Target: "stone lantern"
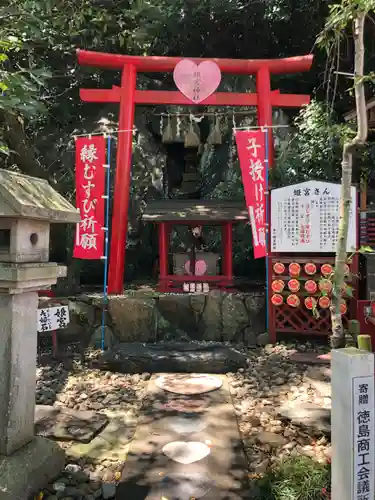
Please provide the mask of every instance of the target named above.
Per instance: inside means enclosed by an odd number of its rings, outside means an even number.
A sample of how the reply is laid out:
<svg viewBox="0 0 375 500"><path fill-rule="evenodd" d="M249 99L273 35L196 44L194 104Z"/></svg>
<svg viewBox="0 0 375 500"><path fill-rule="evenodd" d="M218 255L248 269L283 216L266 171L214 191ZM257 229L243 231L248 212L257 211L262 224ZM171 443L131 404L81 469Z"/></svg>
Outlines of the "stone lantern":
<svg viewBox="0 0 375 500"><path fill-rule="evenodd" d="M0 499L8 500L25 499L59 473L64 464L64 454L57 444L34 435L35 390L36 378L38 290L47 288L56 283L58 278L66 276L66 268L54 263L49 262L50 223L76 223L80 221L79 212L50 186L47 181L0 169L0 381Z"/></svg>

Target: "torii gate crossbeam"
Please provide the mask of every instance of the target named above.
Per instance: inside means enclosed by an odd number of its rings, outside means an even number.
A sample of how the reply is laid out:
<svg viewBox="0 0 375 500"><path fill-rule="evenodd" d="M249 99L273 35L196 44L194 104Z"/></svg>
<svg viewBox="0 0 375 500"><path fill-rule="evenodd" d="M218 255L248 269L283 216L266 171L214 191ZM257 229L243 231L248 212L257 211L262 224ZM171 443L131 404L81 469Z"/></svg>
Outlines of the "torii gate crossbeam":
<svg viewBox="0 0 375 500"><path fill-rule="evenodd" d="M195 105L180 93L173 91L136 90L136 74L142 72L172 72L178 62L184 58L177 57L133 56L77 50L78 64L122 71L121 78L121 86L106 90L96 89L80 89L80 98L86 102L116 102L120 103L119 118L119 130L118 139L115 184L108 283L108 294L121 294L123 290L123 283L128 224L128 213L131 177L132 131L134 124L134 104L149 104L160 105L164 104ZM296 57L279 59L242 60L232 59L210 59L218 65L222 73L249 75L256 75L256 94L248 93L216 93L199 104L209 106L256 106L259 126L272 126L272 107L300 107L310 102L310 96L304 95L282 94L278 91L271 91L271 74L282 74L304 72L310 69L313 59L312 55ZM272 153L273 138L269 133L269 151ZM198 64L206 59L190 58ZM272 154L268 166L272 166Z"/></svg>

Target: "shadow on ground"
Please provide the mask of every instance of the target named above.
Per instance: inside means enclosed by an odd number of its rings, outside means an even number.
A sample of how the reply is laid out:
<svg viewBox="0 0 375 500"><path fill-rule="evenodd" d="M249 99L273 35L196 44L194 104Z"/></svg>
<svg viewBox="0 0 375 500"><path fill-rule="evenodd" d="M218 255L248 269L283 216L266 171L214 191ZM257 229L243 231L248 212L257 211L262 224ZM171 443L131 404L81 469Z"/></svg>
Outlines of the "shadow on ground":
<svg viewBox="0 0 375 500"><path fill-rule="evenodd" d="M157 389L151 380L150 389L143 403L143 412L127 457L121 480L117 488L116 499L120 500L128 496L133 500L159 500L161 496L182 500L203 497L207 500L237 500L251 498L247 474L247 466L240 438L232 401L227 387L205 394L194 396L183 396ZM209 453L193 463L179 463L167 457L162 451L163 446L175 441L182 442L180 446L184 448L186 442L198 442L208 444ZM176 431L171 424L176 417L183 417L188 421L191 428L191 421L204 423L204 427L197 425L197 430L186 434ZM181 457L185 451L181 448Z"/></svg>

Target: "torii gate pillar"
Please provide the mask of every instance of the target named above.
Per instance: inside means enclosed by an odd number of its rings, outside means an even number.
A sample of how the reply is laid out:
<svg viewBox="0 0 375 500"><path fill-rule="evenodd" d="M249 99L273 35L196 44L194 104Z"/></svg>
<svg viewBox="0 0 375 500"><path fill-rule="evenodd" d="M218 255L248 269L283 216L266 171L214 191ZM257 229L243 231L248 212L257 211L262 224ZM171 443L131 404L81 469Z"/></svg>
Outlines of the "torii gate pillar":
<svg viewBox="0 0 375 500"><path fill-rule="evenodd" d="M136 79L136 68L132 64L128 64L123 67L121 79L121 84L122 92L120 98L119 125L114 192L114 196L111 237L110 246L110 255L108 281L108 293L115 294L121 294L123 290L126 243L127 239L129 202L131 185L132 147L134 118Z"/></svg>
<svg viewBox="0 0 375 500"><path fill-rule="evenodd" d="M116 172L111 237L108 288L108 294L122 294L123 284L128 224L128 216L131 182L132 146L135 104L144 104L165 105L169 104L191 106L195 104L179 92L171 91L144 91L136 90L136 80L137 72L173 72L176 65L182 58L175 57L131 56L77 50L78 64L122 71L121 86L106 90L80 89L81 100L88 102L116 102L120 104ZM264 60L213 59L223 73L248 75L256 74L257 94L245 93L215 93L200 104L207 106L257 106L258 126L272 126L272 107L300 107L309 103L311 98L307 95L282 94L271 90L271 74L282 74L309 71L314 57L309 55L289 58ZM273 149L272 133L269 133L269 167L272 167ZM191 58L198 64L205 59Z"/></svg>

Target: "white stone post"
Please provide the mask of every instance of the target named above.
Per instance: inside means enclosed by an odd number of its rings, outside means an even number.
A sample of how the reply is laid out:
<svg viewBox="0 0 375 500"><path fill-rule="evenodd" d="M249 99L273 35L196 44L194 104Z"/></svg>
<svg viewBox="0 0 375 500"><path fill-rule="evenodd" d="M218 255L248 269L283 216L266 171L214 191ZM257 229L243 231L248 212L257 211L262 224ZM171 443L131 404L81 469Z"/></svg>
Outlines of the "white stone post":
<svg viewBox="0 0 375 500"><path fill-rule="evenodd" d="M375 489L374 484L374 461L375 453L374 430L375 415L374 400L374 354L352 348L333 350L331 363L332 371L332 400L331 423L332 457L332 500L374 500Z"/></svg>
<svg viewBox="0 0 375 500"><path fill-rule="evenodd" d="M36 378L37 335L35 331L37 327L38 294L33 291L27 293L0 295L0 378L2 382L0 386L0 455L10 455L31 441L34 437L35 390Z"/></svg>

